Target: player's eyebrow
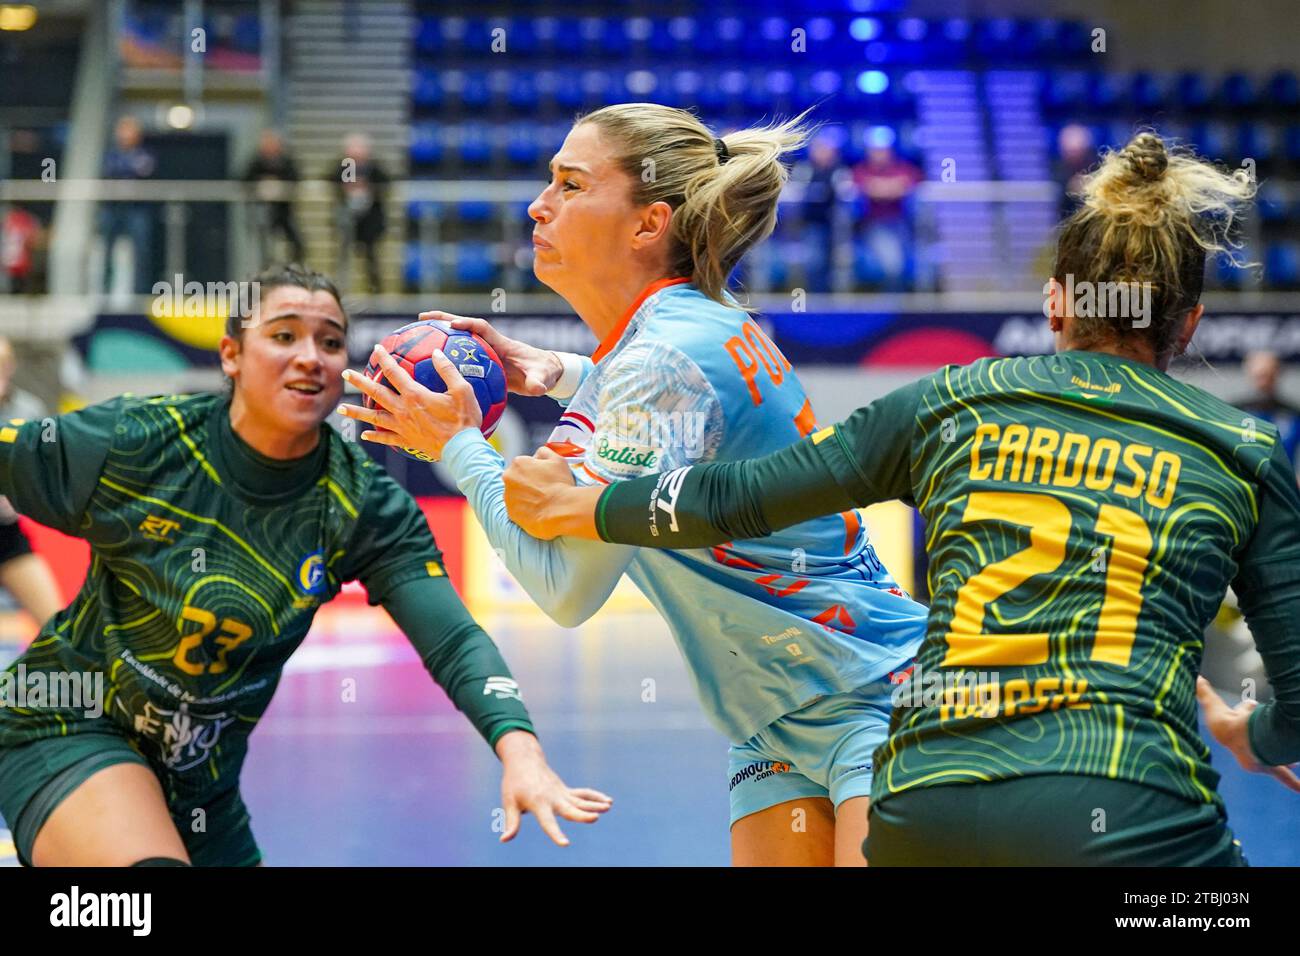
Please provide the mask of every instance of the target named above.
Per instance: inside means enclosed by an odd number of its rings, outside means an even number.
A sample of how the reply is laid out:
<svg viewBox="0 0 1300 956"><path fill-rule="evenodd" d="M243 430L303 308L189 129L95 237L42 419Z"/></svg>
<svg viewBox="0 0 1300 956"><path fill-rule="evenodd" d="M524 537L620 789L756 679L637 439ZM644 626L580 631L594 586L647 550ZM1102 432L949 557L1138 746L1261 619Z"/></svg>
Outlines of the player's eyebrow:
<svg viewBox="0 0 1300 956"><path fill-rule="evenodd" d="M281 320L297 320L304 317L297 313L290 312L275 315L265 320L265 324L269 324ZM333 325L341 331L346 332L346 328L338 322L328 318L324 320Z"/></svg>
<svg viewBox="0 0 1300 956"><path fill-rule="evenodd" d="M571 164L563 163L558 165L552 160L548 165L548 170L555 171L576 172L591 175L591 170L587 166L580 164Z"/></svg>

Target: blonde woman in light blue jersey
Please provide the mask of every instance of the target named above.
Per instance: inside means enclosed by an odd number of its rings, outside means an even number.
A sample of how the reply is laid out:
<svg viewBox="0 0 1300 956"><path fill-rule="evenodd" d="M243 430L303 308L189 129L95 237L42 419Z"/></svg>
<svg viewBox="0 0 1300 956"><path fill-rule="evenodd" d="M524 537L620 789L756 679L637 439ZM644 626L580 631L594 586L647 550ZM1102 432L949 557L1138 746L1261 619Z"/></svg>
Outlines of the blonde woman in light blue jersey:
<svg viewBox="0 0 1300 956"><path fill-rule="evenodd" d="M505 463L479 433L480 412L468 386L446 357L434 357L449 391L440 395L418 386L377 349L393 390L351 377L382 409L344 406L344 413L375 426L362 438L420 449L445 462L511 571L540 607L562 626L577 626L598 610L626 572L669 623L708 717L730 742L731 856L736 865L862 865L874 750L886 740L892 679L908 669L924 630L925 608L908 598L879 560L854 511L818 519L773 536L709 549L655 551L570 539L543 541L530 537L506 515L502 478ZM484 336L503 359L512 392L551 395L565 408L543 454L565 457L581 483L605 484L694 463L740 459L784 448L817 428L810 402L790 364L751 316L727 291L727 280L744 253L771 233L787 171L783 158L808 136L800 121L716 137L690 113L652 104L623 104L598 110L578 120L550 165L552 179L532 205L536 276L567 300L601 343L591 358L543 351L503 337L482 320L426 312Z"/></svg>

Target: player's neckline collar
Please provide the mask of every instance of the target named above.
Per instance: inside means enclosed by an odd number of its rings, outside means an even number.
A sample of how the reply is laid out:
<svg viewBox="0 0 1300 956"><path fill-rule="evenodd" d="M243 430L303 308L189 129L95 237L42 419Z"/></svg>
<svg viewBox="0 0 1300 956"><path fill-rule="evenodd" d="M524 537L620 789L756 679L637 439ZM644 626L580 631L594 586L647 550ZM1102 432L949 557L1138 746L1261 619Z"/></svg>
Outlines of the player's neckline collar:
<svg viewBox="0 0 1300 956"><path fill-rule="evenodd" d="M1115 363L1165 375L1169 375L1150 363L1133 357L1089 349L1076 349L1063 350L1054 354L1060 356L1071 356L1086 360L1098 360L1104 363Z"/></svg>
<svg viewBox="0 0 1300 956"><path fill-rule="evenodd" d="M230 402L217 402L213 412L214 418L209 433L213 438L211 453L219 472L244 497L263 504L297 496L316 479L327 452L328 433L323 432L320 441L312 451L299 458L282 460L269 458L247 444L233 429L229 415Z"/></svg>
<svg viewBox="0 0 1300 956"><path fill-rule="evenodd" d="M626 311L614 328L605 336L592 356L593 363L599 363L620 341L634 315L638 311L648 298L665 288L689 282L690 277L669 277L656 280L645 287Z"/></svg>

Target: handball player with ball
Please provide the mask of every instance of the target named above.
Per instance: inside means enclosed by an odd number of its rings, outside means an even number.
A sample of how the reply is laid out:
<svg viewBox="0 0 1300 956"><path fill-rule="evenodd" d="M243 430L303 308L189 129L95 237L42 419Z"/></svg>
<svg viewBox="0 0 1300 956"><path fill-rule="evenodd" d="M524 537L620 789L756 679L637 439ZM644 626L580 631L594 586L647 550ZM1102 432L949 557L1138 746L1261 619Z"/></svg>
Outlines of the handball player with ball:
<svg viewBox="0 0 1300 956"><path fill-rule="evenodd" d="M388 386L355 374L352 379L375 407L344 406L343 413L373 426L361 438L419 451L449 468L510 571L542 609L563 626L577 626L599 609L626 572L667 620L708 716L729 741L732 861L738 865L862 865L874 750L886 740L893 678L907 670L923 635L926 610L908 597L885 569L853 511L817 519L771 537L714 548L663 552L562 537L548 542L531 537L506 514L503 458L484 440L480 394L446 354L432 353L431 364L446 384L444 393L421 385L382 348L374 359ZM552 396L565 408L542 456L563 460L581 484L603 485L700 462L736 460L786 447L817 428L812 407L790 364L726 286L743 254L771 233L788 171L783 158L807 139L801 120L714 136L692 113L651 103L606 106L578 120L551 164L552 180L532 204L536 277L566 299L601 343L590 358L539 350L501 335L484 320L424 313L479 336L501 358L511 392Z"/></svg>
<svg viewBox="0 0 1300 956"><path fill-rule="evenodd" d="M445 387L444 377L437 368L437 362L452 362L456 370L472 391L481 411L480 427L485 437L490 437L498 424L506 405L506 373L500 359L483 338L471 332L453 329L447 323L421 317L420 321L406 325L386 337L378 346L365 371L367 379L383 384L387 382L378 356L385 355L412 380L427 389L443 391ZM396 444L396 436L391 433L386 437L382 434L365 436L379 443L391 444L408 457L423 461L435 460L417 447L406 447ZM369 410L377 409L376 401L364 393L363 404Z"/></svg>
<svg viewBox="0 0 1300 956"><path fill-rule="evenodd" d="M285 663L307 634L315 612L351 579L363 582L372 604L382 604L413 644L429 672L501 758L506 841L517 833L520 813L532 812L555 843L567 844L555 817L593 823L611 802L598 791L568 788L547 765L514 680L494 644L464 608L451 585L425 518L413 499L363 452L326 424L342 393L347 318L334 285L322 274L293 265L258 276L260 302L252 317L231 316L219 352L232 389L225 395L125 396L57 418L53 438L40 420L0 428L0 492L34 520L89 541L93 564L74 603L50 619L4 677L42 675L49 685L88 685L80 701L29 701L25 707L0 707L0 806L23 862L40 866L255 865L261 858L238 785L250 735L271 700Z"/></svg>
<svg viewBox="0 0 1300 956"><path fill-rule="evenodd" d="M1300 793L1293 764L1300 759L1300 509L1295 473L1278 429L1171 375L1171 362L1190 345L1206 307L1200 300L1208 262L1240 252L1234 224L1256 194L1254 178L1141 131L1080 179L1078 209L1060 226L1045 311L1057 351L948 365L857 410L844 421L763 459L696 467L601 488L579 488L552 463L519 456L507 474L509 511L540 538L565 535L654 548L699 548L792 525L843 509L897 498L915 505L927 522L932 586L931 624L912 678L900 688L890 741L878 753L866 855L872 866L1245 866L1246 854L1230 826L1216 767L1197 722L1244 768ZM1205 633L1231 585L1255 642L1274 696L1263 704L1247 693L1231 708L1200 672ZM1089 307L1064 289L1120 281L1151 296L1143 316ZM931 692L933 674L957 675L961 681ZM671 497L671 521L655 501Z"/></svg>

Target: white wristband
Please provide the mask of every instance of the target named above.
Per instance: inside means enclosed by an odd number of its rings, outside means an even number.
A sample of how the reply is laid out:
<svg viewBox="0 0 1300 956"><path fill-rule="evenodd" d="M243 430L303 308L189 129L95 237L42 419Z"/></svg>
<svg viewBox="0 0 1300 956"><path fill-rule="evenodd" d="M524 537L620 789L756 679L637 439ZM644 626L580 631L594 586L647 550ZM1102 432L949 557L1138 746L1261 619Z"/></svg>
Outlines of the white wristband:
<svg viewBox="0 0 1300 956"><path fill-rule="evenodd" d="M583 367L583 357L576 354L560 351L553 351L562 364L563 371L560 377L547 393L550 397L561 400L571 398L576 392L582 379Z"/></svg>

